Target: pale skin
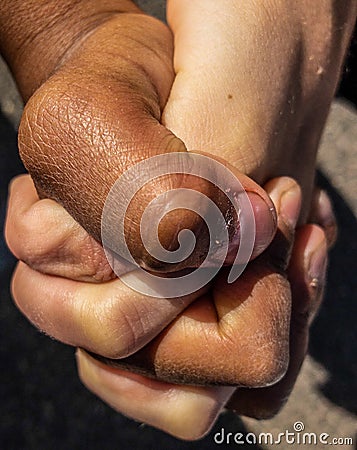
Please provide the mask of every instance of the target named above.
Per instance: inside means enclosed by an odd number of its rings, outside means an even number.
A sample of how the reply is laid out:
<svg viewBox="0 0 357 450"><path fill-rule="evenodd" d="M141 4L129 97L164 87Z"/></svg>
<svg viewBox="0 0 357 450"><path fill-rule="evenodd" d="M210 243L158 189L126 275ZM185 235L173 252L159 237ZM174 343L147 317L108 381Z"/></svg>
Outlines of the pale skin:
<svg viewBox="0 0 357 450"><path fill-rule="evenodd" d="M255 390L230 387L203 387L185 386L157 381L118 369L113 369L95 360L83 351L77 353L79 373L83 381L90 389L116 409L131 417L162 429L180 438L195 439L208 432L220 411L233 394L229 406L239 413L259 417L269 417L281 407L293 386L306 350L309 324L321 301L326 265L327 242L323 231L318 225L308 225L299 229L295 241L292 258L288 272L293 301L290 334L290 362L287 372L281 381L273 387ZM102 354L118 350L125 339L123 315L135 324L135 318L129 311L119 315L113 308L124 309L128 293L126 287L118 279L98 286L95 279L89 284L56 278L33 270L20 262L13 280L13 295L20 309L41 329L65 342L77 345L85 329L85 341L80 342L83 347L93 349ZM51 273L57 265L59 275L64 268L58 262L55 252L64 251L79 279L81 272L86 279L94 265L81 253L82 265L78 264L77 243L87 243L86 234L62 207L50 200L40 200L28 176L22 176L13 182L10 195L7 229L7 239L15 254L23 260L39 261L44 257L43 273L47 263ZM231 333L231 341L219 341L216 350L207 346L207 336L202 343L198 341L194 360L206 364L209 370L215 365L203 358L202 350L232 356L240 347L251 356L242 367L243 374L252 369L252 352L256 353L254 335L259 336L259 343L267 352L269 343L275 345L277 353L283 351L286 343L272 341L268 334L275 328L260 321L258 330L245 324L239 325L245 315L262 316L269 321L267 313L271 307L272 320L287 313L290 304L288 292L281 291L282 298L279 303L271 296L269 308L263 309L267 294L276 295L276 284L284 281L281 271L262 277L266 270L266 260L257 258L237 283L238 295L234 296L235 311L228 320L220 320L216 325L218 331ZM171 339L164 336L159 345L169 359L185 356L185 349L193 344L187 332L187 326L200 333L205 332L200 323L212 309L209 299L202 295L200 300L185 310L170 328ZM286 219L290 226L281 218L279 227L289 239L289 244L274 256L274 246L266 256L274 264L274 257L287 258L292 242L293 231L292 224L298 219L300 195L290 197L288 203L279 204L279 197L289 186L296 187L291 179L282 178L265 186L275 203L280 217ZM231 301L223 277L216 282L215 306L221 310ZM240 290L253 282L255 286L253 296L242 313L240 306ZM240 327L252 337L251 350L245 349L239 334L229 332L231 327ZM97 324L93 321L91 305L100 305L100 300L109 305ZM272 364L277 358L257 358L259 365L264 361L274 371L266 374L265 383L271 383L277 375ZM176 315L163 303L154 309L157 316L163 321L168 314ZM311 261L314 255L318 255L318 271L311 274ZM46 243L42 257L35 250L40 240ZM47 225L39 239L38 220ZM225 361L225 370L229 373L235 361ZM262 366L254 372L260 377L264 375L264 370ZM312 277L320 279L317 288L311 284ZM13 237L19 234L24 237L20 243ZM176 340L182 347L178 356ZM265 332L265 344L261 343L262 332ZM323 207L331 208L325 199ZM65 270L71 273L68 262ZM140 303L140 298L136 297L136 305ZM256 280L260 277L264 279L262 283ZM130 331L135 331L135 326L131 326ZM262 385L262 379L255 384ZM253 383L250 375L248 382Z"/></svg>
<svg viewBox="0 0 357 450"><path fill-rule="evenodd" d="M225 19L214 13L215 4L208 2L200 9L200 2L170 1L168 7L169 22L175 35L175 79L170 64L171 56L170 35L162 24L137 14L119 15L101 25L62 60L54 76L44 83L28 103L20 132L20 150L40 192L61 201L86 230L98 237L98 211L105 189L127 164L128 150L131 162L149 155L154 146L160 152L186 150L202 150L227 161L240 177L245 173L261 184L278 175L290 175L297 179L303 191L302 212L299 216L301 200L299 187L291 179L276 180L265 186L277 209L280 234L286 237L286 246L277 253L277 244L252 263L237 284L229 287L219 278L163 332L129 362L156 373L162 381L155 381L101 364L82 351L78 355L79 373L86 385L118 410L182 438L193 439L207 432L221 409L232 396L230 405L240 413L261 417L274 413L292 388L306 349L309 318L317 308L323 283L327 242L321 227L310 225L301 228L296 237L289 272L290 286L283 265L288 263L296 222L304 223L309 214L317 144L337 81L344 54L353 25L356 2L346 2L342 14L336 17L333 1L320 2L312 8L303 2L293 8L288 2L269 2L269 9L253 4L246 11L238 7L238 2L224 3ZM176 304L151 302L137 297L134 310L128 294L118 280L102 283L112 276L98 244L60 207L50 200L39 200L28 179L21 179L14 185L7 227L7 239L15 254L27 263L19 265L13 281L14 296L19 306L38 327L61 340L113 358L125 356L141 348L167 326L194 298L184 299ZM117 169L109 177L99 164L97 174L104 180L102 192L94 192L85 176L85 151L89 139L98 155L112 154L111 162ZM26 77L15 57L12 67L26 98L53 72L46 65L51 58L44 59L40 81ZM327 200L320 194L314 219L325 229L329 241L333 231L333 220ZM172 381L264 386L275 382L286 374L276 386L257 391L224 387L191 387L167 384ZM139 71L129 58L112 59L113 51L120 55L124 47L130 50L147 72ZM74 197L70 190L62 191L57 180L65 170L66 182L88 197ZM57 113L73 113L75 105L84 115L72 116L70 129ZM269 199L251 179L245 189L259 193L269 207ZM260 237L258 254L269 245L273 232ZM269 208L262 207L258 219L269 227ZM108 139L95 139L104 124L109 130ZM272 38L278 20L285 39ZM151 59L146 56L148 38L156 51ZM311 273L312 255L318 255L317 273ZM116 106L132 98L122 115ZM46 231L46 239L36 234L39 222ZM133 138L132 133L139 122L143 135ZM89 129L82 126L88 111L92 121ZM248 358L258 348L265 348L264 354ZM225 45L216 45L211 35L219 36ZM29 237L18 243L15 226L20 234ZM144 42L139 41L144 26L148 33ZM310 287L313 278L318 279L319 289ZM318 39L322 30L329 30L322 41ZM208 350L216 356L214 360L203 353ZM142 319L151 307L155 314ZM137 81L129 85L126 81L129 75ZM125 328L122 317L129 318L129 327ZM113 152L114 148L126 149L124 154ZM246 330L243 336L237 336L236 329ZM244 296L245 287L252 290L250 296ZM291 288L293 303L290 331ZM28 296L28 292L37 292L36 299ZM99 81L103 88L99 94L96 87ZM38 242L47 243L38 251ZM226 363L223 372L219 357ZM176 139L168 130L173 131L182 141ZM74 151L79 159L70 158ZM67 155L67 164L60 155Z"/></svg>

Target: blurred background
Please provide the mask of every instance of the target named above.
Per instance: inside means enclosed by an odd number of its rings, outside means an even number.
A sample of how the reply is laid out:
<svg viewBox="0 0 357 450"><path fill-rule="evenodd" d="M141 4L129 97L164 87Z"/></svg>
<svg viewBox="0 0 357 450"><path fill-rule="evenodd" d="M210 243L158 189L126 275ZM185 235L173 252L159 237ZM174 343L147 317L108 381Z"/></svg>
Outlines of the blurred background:
<svg viewBox="0 0 357 450"><path fill-rule="evenodd" d="M286 430L292 431L294 422L303 422L306 432L327 433L332 437L353 437L353 446L340 444L339 448L356 448L357 412L357 267L357 221L357 78L356 73L357 43L355 37L347 61L338 95L332 106L319 154L319 183L326 189L333 201L339 225L339 238L330 255L329 276L324 304L312 328L309 353L295 388L284 410L274 419L260 422L238 417L231 413L224 413L211 433L199 442L181 442L148 426L142 425L117 414L86 390L78 380L74 359L74 349L53 341L33 328L13 305L9 291L10 280L15 261L4 244L3 233L8 183L12 177L24 171L17 152L17 129L22 109L22 104L5 63L0 59L0 322L0 449L139 449L192 449L237 448L237 443L217 445L213 436L224 427L226 432L271 432L277 434ZM163 1L152 2L143 0L139 2L146 9L155 2L154 12L160 17L164 16ZM258 449L273 448L268 445L239 445L240 448ZM326 446L315 445L310 448L318 449ZM293 445L288 448L301 448Z"/></svg>

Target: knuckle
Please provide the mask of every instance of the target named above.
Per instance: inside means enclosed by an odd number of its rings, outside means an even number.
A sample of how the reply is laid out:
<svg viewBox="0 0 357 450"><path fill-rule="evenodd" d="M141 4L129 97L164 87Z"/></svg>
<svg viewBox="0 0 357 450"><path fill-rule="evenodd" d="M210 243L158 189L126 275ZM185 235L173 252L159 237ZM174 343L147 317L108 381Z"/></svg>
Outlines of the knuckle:
<svg viewBox="0 0 357 450"><path fill-rule="evenodd" d="M40 88L32 97L26 105L19 129L19 148L20 154L26 166L30 172L37 176L41 173L42 165L51 163L45 158L49 158L51 152L54 144L61 142L63 143L67 141L66 134L70 131L68 128L70 124L68 117L71 102L73 102L68 95L63 94L60 90L50 86L46 82L46 87Z"/></svg>
<svg viewBox="0 0 357 450"><path fill-rule="evenodd" d="M56 197L56 187L63 190L63 186L68 180L68 176L80 170L84 161L77 156L82 152L82 157L90 158L95 157L92 149L95 143L93 118L97 116L93 111L94 104L92 92L75 84L71 76L55 76L44 84L31 98L25 107L19 130L19 151L26 167L34 179L36 186L42 188L49 197Z"/></svg>
<svg viewBox="0 0 357 450"><path fill-rule="evenodd" d="M15 217L9 217L6 223L5 234L5 238L8 246L14 255L19 259L29 263L34 259L36 259L38 248L33 242L32 238L34 229L33 228L31 219L26 212L25 214L20 214Z"/></svg>
<svg viewBox="0 0 357 450"><path fill-rule="evenodd" d="M228 384L248 388L265 388L273 385L280 381L287 372L289 359L286 355L278 355L274 344L266 344L257 351L256 347L254 347L254 351L249 351L250 355L255 355L250 357L248 361L243 362L244 366L242 366L242 361L240 362L237 368L237 361L233 362L231 372L233 375Z"/></svg>
<svg viewBox="0 0 357 450"><path fill-rule="evenodd" d="M83 229L81 228L76 239L79 239L79 256L80 262L81 278L85 280L101 283L114 279L115 275L111 266L109 263L102 246ZM67 242L66 244L69 248L73 248L72 244Z"/></svg>
<svg viewBox="0 0 357 450"><path fill-rule="evenodd" d="M25 165L32 177L41 197L48 197L59 202L91 233L99 239L101 208L108 185L108 181L113 177L113 168L118 160L109 161L108 154L117 156L118 150L110 120L110 104L104 102L96 87L81 73L80 82L76 83L72 71L54 75L35 93L26 106L19 129L19 151ZM99 107L101 101L107 108ZM99 184L95 182L96 178L101 180Z"/></svg>
<svg viewBox="0 0 357 450"><path fill-rule="evenodd" d="M288 283L283 277L274 274L271 276L266 276L260 287L262 293L264 292L259 302L257 302L255 310L251 310L250 319L250 325L247 330L246 339L243 341L241 350L246 358L246 363L243 369L243 385L250 387L266 387L274 384L280 380L285 374L288 368L289 360L289 346L290 326L289 322L290 316L291 303ZM265 300L269 298L268 302Z"/></svg>
<svg viewBox="0 0 357 450"><path fill-rule="evenodd" d="M17 258L23 261L32 268L38 268L50 253L52 241L53 229L54 224L47 218L45 214L38 209L37 204L25 212L17 216L12 223L11 231L8 232L8 239L9 245Z"/></svg>
<svg viewBox="0 0 357 450"><path fill-rule="evenodd" d="M251 358L251 367L249 381L251 387L267 387L276 383L285 375L288 369L289 361L289 327L287 324L287 319L277 317L275 321L267 325L261 324L260 328L263 329L256 332L256 336L252 341L251 354L255 356ZM280 324L277 323L279 320Z"/></svg>
<svg viewBox="0 0 357 450"><path fill-rule="evenodd" d="M10 250L14 255L17 258L19 258L18 253L17 242L18 244L18 239L16 239L16 235L14 229L8 215L8 217L5 223L4 233L5 241L7 245Z"/></svg>
<svg viewBox="0 0 357 450"><path fill-rule="evenodd" d="M237 353L231 352L233 359L228 358L226 362L226 369L229 376L229 384L247 388L264 388L273 385L283 378L287 371L289 362L288 342L281 340L275 339L260 332L250 335L249 342L244 344Z"/></svg>
<svg viewBox="0 0 357 450"><path fill-rule="evenodd" d="M260 348L261 350L257 356L255 361L252 367L250 379L250 387L267 387L273 385L279 381L287 372L289 360L287 350L282 349L280 344L270 343Z"/></svg>
<svg viewBox="0 0 357 450"><path fill-rule="evenodd" d="M140 319L130 310L128 311L126 306L114 298L109 298L98 307L93 307L91 314L91 320L88 324L88 320L83 320L82 323L87 323L88 325L86 334L90 333L90 342L92 342L90 350L93 350L106 358L115 360L123 358L127 356L136 350L140 334ZM83 314L88 318L88 310Z"/></svg>
<svg viewBox="0 0 357 450"><path fill-rule="evenodd" d="M112 359L124 358L135 352L141 345L142 337L145 333L145 328L142 317L141 317L139 312L136 308L134 302L129 305L125 302L123 302L118 305L114 315L115 330L116 346L112 355Z"/></svg>
<svg viewBox="0 0 357 450"><path fill-rule="evenodd" d="M8 189L8 193L13 194L14 192L15 196L18 190L18 189L24 181L24 180L29 179L29 175L27 174L20 174L22 175L18 175L12 178L9 183Z"/></svg>

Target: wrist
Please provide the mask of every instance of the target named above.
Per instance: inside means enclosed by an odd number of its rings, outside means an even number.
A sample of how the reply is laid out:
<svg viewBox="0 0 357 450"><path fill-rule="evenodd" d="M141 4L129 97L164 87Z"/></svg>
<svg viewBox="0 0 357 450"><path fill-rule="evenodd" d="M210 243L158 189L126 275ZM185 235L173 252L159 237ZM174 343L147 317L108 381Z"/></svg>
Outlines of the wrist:
<svg viewBox="0 0 357 450"><path fill-rule="evenodd" d="M33 93L61 64L72 49L97 27L119 13L141 13L140 9L129 0L108 0L104 1L90 0L41 1L31 0L9 0L2 2L0 20L0 51L11 69L23 97L26 101Z"/></svg>

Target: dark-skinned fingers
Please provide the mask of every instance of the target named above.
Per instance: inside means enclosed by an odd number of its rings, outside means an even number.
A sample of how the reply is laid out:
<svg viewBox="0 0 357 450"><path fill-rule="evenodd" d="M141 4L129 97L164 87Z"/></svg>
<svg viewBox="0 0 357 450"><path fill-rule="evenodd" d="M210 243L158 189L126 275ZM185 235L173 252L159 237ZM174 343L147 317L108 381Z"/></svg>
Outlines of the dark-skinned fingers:
<svg viewBox="0 0 357 450"><path fill-rule="evenodd" d="M333 246L337 238L338 231L338 227L336 219L333 208L332 202L326 191L321 188L316 186L313 193L310 214L307 222L316 224L323 228L325 233L328 246L330 248Z"/></svg>
<svg viewBox="0 0 357 450"><path fill-rule="evenodd" d="M237 389L227 404L227 409L232 409L239 414L260 419L272 418L284 405L289 397L297 378L307 350L309 334L309 326L320 304L325 283L327 255L327 242L323 230L315 225L305 225L296 232L295 242L288 271L292 294L292 309L290 329L290 354L288 371L282 380L270 387L261 389Z"/></svg>
<svg viewBox="0 0 357 450"><path fill-rule="evenodd" d="M188 440L195 440L201 438L209 432L221 410L234 389L229 387L200 387L177 385L158 381L115 368L110 367L89 356L86 352L80 349L77 353L77 360L79 375L83 383L93 392L117 411L136 420L156 427L178 438Z"/></svg>
<svg viewBox="0 0 357 450"><path fill-rule="evenodd" d="M10 249L14 255L34 269L44 273L81 281L98 282L107 281L114 278L114 274L108 262L101 245L90 236L68 213L62 206L50 199L39 200L36 190L29 175L23 175L14 179L10 185L5 232L5 238Z"/></svg>
<svg viewBox="0 0 357 450"><path fill-rule="evenodd" d="M216 384L248 386L253 387L270 385L283 377L288 367L289 333L289 322L291 306L290 287L281 267L282 252L278 252L280 260L266 264L267 258L258 257L248 265L241 277L232 283L227 283L228 268L223 270L214 281L211 292L204 295L193 303L168 327L157 338L142 349L128 358L117 360L100 359L115 367L123 368L156 378L163 381L184 384ZM284 219L280 219L281 227L281 234L290 240L285 253L285 259L289 256L292 243L292 229L298 219L301 200L299 187L292 179L284 177L281 181L276 180L268 186L278 212ZM269 257L276 256L277 250Z"/></svg>

